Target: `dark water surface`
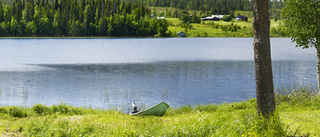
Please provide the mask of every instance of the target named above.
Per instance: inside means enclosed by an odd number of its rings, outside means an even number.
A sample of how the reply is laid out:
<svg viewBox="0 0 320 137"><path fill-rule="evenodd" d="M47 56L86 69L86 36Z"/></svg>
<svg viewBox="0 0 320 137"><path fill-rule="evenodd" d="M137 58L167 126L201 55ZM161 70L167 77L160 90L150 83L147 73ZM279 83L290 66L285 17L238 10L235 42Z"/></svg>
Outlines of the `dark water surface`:
<svg viewBox="0 0 320 137"><path fill-rule="evenodd" d="M140 105L149 106L161 101L173 101L173 106L175 106L230 102L246 100L255 96L255 88L252 38L179 38L159 39L0 39L0 105L12 105L31 106L38 103L49 105L58 104L62 102L70 105L77 106L111 109L115 108L123 110L127 109L131 102L135 102ZM309 84L316 85L316 50L312 48L304 50L296 47L288 38L271 38L274 80L275 87Z"/></svg>

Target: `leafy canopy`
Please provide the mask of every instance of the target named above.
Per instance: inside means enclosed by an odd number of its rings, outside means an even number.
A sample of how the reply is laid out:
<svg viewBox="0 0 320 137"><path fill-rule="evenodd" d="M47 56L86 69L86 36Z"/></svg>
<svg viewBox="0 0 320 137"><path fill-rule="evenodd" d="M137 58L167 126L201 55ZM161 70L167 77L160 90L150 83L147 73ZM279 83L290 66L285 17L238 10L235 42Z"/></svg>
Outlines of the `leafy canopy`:
<svg viewBox="0 0 320 137"><path fill-rule="evenodd" d="M313 46L315 47L320 46L320 1L318 0L286 0L285 3L286 7L284 7L282 14L283 17L286 18L285 23L286 28L287 26L287 31L292 40L292 41L297 43L296 47L308 48Z"/></svg>

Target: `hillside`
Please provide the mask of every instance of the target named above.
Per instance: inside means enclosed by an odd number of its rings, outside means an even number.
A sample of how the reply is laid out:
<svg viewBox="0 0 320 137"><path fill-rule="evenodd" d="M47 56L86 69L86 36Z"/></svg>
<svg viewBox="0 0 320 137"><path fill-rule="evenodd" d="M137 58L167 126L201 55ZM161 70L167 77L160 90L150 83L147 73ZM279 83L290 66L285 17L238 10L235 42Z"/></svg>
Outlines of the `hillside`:
<svg viewBox="0 0 320 137"><path fill-rule="evenodd" d="M151 10L143 5L121 2L116 0L100 1L88 0L79 2L75 0L66 0L60 1L56 0L52 2L41 0L34 1L30 0L23 1L21 0L16 0L11 4L0 4L0 37L14 37L18 36L22 37L39 36L54 36L52 37L70 36L136 36L134 37L145 36L164 35L167 28L167 22L164 20L155 20L151 19Z"/></svg>

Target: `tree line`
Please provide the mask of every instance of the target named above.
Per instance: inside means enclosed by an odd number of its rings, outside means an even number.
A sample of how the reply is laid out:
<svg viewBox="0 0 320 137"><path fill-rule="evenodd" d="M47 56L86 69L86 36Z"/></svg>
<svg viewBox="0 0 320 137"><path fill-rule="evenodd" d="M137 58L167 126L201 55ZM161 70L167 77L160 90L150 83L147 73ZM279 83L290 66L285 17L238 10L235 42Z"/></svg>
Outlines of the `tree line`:
<svg viewBox="0 0 320 137"><path fill-rule="evenodd" d="M126 1L132 1L136 3L143 4L150 7L169 7L178 9L183 10L195 10L205 12L207 12L213 15L214 14L222 14L222 15L226 14L231 11L253 11L253 0L123 0ZM281 9L285 6L282 0L268 0L268 9L271 10L271 16L274 16L275 12L279 13ZM275 16L279 17L279 14Z"/></svg>
<svg viewBox="0 0 320 137"><path fill-rule="evenodd" d="M157 34L164 36L167 30L168 24L166 20L154 19L151 18L151 10L141 4L134 3L115 0L54 0L50 2L47 0L15 0L10 4L4 4L0 1L0 36L78 36L153 36Z"/></svg>

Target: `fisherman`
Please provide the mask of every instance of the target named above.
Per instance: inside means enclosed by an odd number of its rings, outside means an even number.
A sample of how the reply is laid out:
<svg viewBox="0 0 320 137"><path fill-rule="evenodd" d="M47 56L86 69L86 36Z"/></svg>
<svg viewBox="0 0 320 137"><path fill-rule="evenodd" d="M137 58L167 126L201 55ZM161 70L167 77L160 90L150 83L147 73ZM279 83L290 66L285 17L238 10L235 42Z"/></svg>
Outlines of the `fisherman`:
<svg viewBox="0 0 320 137"><path fill-rule="evenodd" d="M132 103L132 113L137 113L138 111L137 105L134 103Z"/></svg>

